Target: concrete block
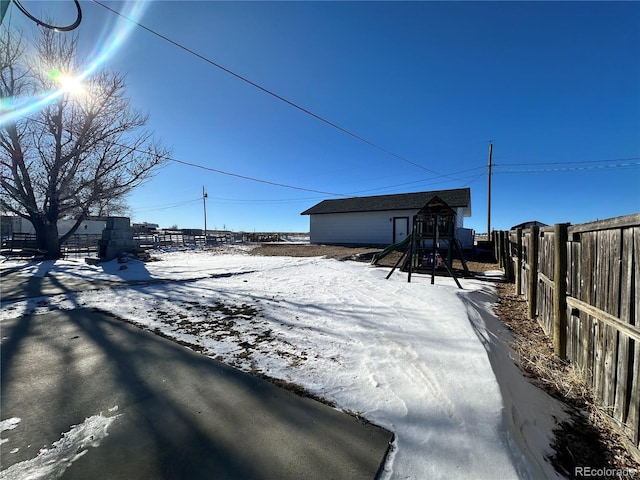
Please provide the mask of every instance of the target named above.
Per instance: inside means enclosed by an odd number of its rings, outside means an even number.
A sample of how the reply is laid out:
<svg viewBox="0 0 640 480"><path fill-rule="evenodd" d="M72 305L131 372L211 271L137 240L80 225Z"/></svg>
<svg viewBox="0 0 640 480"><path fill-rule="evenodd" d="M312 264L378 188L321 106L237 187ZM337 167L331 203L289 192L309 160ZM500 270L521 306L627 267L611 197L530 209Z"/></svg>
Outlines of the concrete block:
<svg viewBox="0 0 640 480"><path fill-rule="evenodd" d="M110 230L117 229L121 229L130 227L130 219L127 217L108 217L107 220L106 229Z"/></svg>
<svg viewBox="0 0 640 480"><path fill-rule="evenodd" d="M102 235L102 240L110 240L131 239L133 236L133 228L129 227L130 228L116 229L107 229L103 230Z"/></svg>

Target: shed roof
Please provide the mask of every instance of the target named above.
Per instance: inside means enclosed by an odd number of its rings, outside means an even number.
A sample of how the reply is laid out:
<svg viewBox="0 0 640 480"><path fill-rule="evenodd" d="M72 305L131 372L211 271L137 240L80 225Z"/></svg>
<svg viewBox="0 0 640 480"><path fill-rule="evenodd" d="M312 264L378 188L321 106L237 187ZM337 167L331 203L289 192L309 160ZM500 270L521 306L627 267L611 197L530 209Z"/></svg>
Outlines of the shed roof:
<svg viewBox="0 0 640 480"><path fill-rule="evenodd" d="M425 206L430 200L437 196L453 208L462 207L464 216L469 217L471 213L470 188L455 189L435 191L398 194L325 200L304 211L300 215L312 215L319 214L398 210L418 210Z"/></svg>
<svg viewBox="0 0 640 480"><path fill-rule="evenodd" d="M548 225L539 221L527 221L511 227L511 230L514 230L518 228L527 229L533 226L544 227L548 226Z"/></svg>

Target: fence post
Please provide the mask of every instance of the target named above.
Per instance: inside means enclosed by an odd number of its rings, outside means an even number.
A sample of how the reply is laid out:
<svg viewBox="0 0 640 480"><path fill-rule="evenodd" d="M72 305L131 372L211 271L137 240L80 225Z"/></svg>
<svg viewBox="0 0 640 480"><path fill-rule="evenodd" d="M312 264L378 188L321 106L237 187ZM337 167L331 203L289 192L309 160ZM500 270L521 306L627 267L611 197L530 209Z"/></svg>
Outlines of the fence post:
<svg viewBox="0 0 640 480"><path fill-rule="evenodd" d="M537 294L538 272L538 253L539 231L539 227L534 225L530 229L530 236L528 257L529 265L528 299L528 318L532 319L535 318L537 309Z"/></svg>
<svg viewBox="0 0 640 480"><path fill-rule="evenodd" d="M568 224L554 224L554 289L553 304L554 318L553 335L554 351L561 359L566 359L567 329L567 304L566 300L567 292L567 252L568 230Z"/></svg>
<svg viewBox="0 0 640 480"><path fill-rule="evenodd" d="M505 240L506 238L505 231L501 229L500 233L500 237L501 237L500 243L502 260L502 265L505 271L505 275L508 280L509 276L508 263L507 251L507 248Z"/></svg>
<svg viewBox="0 0 640 480"><path fill-rule="evenodd" d="M516 228L516 254L517 258L516 262L515 281L516 285L515 290L516 295L522 295L522 287L521 283L522 279L522 260L523 254L522 249L522 228Z"/></svg>
<svg viewBox="0 0 640 480"><path fill-rule="evenodd" d="M493 248L493 252L496 263L499 263L499 257L497 247L497 239L496 232L495 230L491 232L490 233L491 244Z"/></svg>
<svg viewBox="0 0 640 480"><path fill-rule="evenodd" d="M513 261L511 254L510 231L502 231L502 246L504 261L504 267L506 279L510 282L514 282Z"/></svg>

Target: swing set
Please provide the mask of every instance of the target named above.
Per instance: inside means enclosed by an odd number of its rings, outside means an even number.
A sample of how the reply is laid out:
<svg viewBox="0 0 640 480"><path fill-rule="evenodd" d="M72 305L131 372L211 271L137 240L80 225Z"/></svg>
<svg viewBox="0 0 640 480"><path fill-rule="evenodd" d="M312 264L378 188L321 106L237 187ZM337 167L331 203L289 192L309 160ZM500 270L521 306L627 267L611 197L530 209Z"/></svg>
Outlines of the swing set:
<svg viewBox="0 0 640 480"><path fill-rule="evenodd" d="M456 212L441 199L435 195L413 218L413 227L409 237L408 246L387 276L387 280L402 263L401 270L408 272L408 282L411 282L412 272L425 273L431 273L431 284L435 283L436 268L444 267L449 275L453 278L459 288L463 289L451 267L451 263L454 249L461 260L465 276L471 275L459 244L455 237Z"/></svg>

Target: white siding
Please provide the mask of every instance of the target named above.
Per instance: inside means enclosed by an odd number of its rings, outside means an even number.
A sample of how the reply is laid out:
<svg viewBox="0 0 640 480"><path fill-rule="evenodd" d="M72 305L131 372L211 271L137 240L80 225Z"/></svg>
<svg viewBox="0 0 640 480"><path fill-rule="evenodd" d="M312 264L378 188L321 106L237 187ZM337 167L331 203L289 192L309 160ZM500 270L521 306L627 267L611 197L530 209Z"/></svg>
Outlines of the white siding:
<svg viewBox="0 0 640 480"><path fill-rule="evenodd" d="M458 228L464 228L464 208L462 207L458 207L454 210L456 210L456 223L455 227Z"/></svg>
<svg viewBox="0 0 640 480"><path fill-rule="evenodd" d="M90 220L84 220L74 234L92 234L94 235L102 233L106 226L106 221ZM71 229L75 222L74 220L60 220L58 223L59 235L64 235Z"/></svg>
<svg viewBox="0 0 640 480"><path fill-rule="evenodd" d="M472 249L474 245L474 233L473 229L463 228L456 228L456 237L460 243L463 249Z"/></svg>
<svg viewBox="0 0 640 480"><path fill-rule="evenodd" d="M310 215L310 242L314 244L329 244L333 243L344 244L385 245L393 243L393 217L409 217L409 228L411 228L413 217L418 210L397 210L395 211L343 213L335 214L322 214Z"/></svg>
<svg viewBox="0 0 640 480"><path fill-rule="evenodd" d="M85 220L80 225L75 234L101 234L106 226L106 221L92 220ZM14 232L31 234L35 234L35 229L30 221L19 216L19 226L14 226ZM75 220L58 220L58 234L61 236L67 233L71 229L75 222Z"/></svg>
<svg viewBox="0 0 640 480"><path fill-rule="evenodd" d="M413 217L419 210L397 210L393 211L339 213L327 214L310 214L310 243L315 244L352 244L375 245L388 245L393 243L393 217L409 217L409 230L412 230ZM456 230L463 227L463 208L456 208Z"/></svg>

